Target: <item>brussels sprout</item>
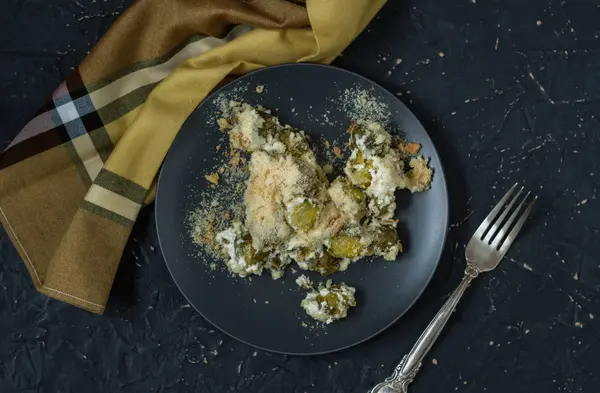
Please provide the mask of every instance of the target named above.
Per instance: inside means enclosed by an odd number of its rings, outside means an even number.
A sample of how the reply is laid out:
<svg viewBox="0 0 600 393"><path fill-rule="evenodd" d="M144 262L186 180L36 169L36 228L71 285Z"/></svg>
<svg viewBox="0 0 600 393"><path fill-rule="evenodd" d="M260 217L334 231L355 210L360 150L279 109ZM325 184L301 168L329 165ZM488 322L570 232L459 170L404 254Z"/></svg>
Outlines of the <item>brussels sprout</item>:
<svg viewBox="0 0 600 393"><path fill-rule="evenodd" d="M326 302L329 307L334 311L333 313L335 314L335 309L336 311L339 304L339 300L338 297L335 293L331 292L327 294L323 296L324 295L318 295L317 297L317 301L319 304L323 302Z"/></svg>
<svg viewBox="0 0 600 393"><path fill-rule="evenodd" d="M365 164L365 158L362 152L358 150L352 162L354 164Z"/></svg>
<svg viewBox="0 0 600 393"><path fill-rule="evenodd" d="M365 195L359 188L355 187L350 184L343 184L343 188L344 192L350 196L353 200L359 203L361 203L365 202Z"/></svg>
<svg viewBox="0 0 600 393"><path fill-rule="evenodd" d="M362 152L358 151L353 159L349 161L352 179L356 185L364 189L369 187L372 179L371 174L369 170L374 168L372 160L366 159ZM358 164L362 167L355 168Z"/></svg>
<svg viewBox="0 0 600 393"><path fill-rule="evenodd" d="M334 257L326 251L325 251L315 259L317 263L315 271L316 269L321 275L325 276L333 274L339 271L339 260Z"/></svg>
<svg viewBox="0 0 600 393"><path fill-rule="evenodd" d="M254 248L252 245L252 238L248 235L243 238L243 240L239 246L239 251L241 256L243 256L245 261L247 265L253 265L259 262L256 257L256 253Z"/></svg>
<svg viewBox="0 0 600 393"><path fill-rule="evenodd" d="M259 115L263 118L264 122L262 126L258 131L259 135L265 139L268 135L275 135L277 131L277 121L275 117L265 112L259 111Z"/></svg>
<svg viewBox="0 0 600 393"><path fill-rule="evenodd" d="M374 246L383 251L384 251L398 243L398 235L396 229L392 227L381 227L377 229L374 238Z"/></svg>
<svg viewBox="0 0 600 393"><path fill-rule="evenodd" d="M364 246L360 242L360 238L358 237L345 235L341 234L335 236L330 239L329 252L332 256L340 258L354 258L362 255L364 250Z"/></svg>
<svg viewBox="0 0 600 393"><path fill-rule="evenodd" d="M350 140L350 145L351 149L356 147L355 138L359 136L364 135L365 131L364 130L361 126L354 122L353 121L348 129L348 131L352 137Z"/></svg>
<svg viewBox="0 0 600 393"><path fill-rule="evenodd" d="M300 230L306 232L313 228L316 222L320 209L318 205L314 204L309 201L305 201L300 204L294 207L290 215L289 219L291 226L297 230Z"/></svg>
<svg viewBox="0 0 600 393"><path fill-rule="evenodd" d="M372 179L372 177L370 171L366 167L361 169L357 170L351 172L352 178L353 179L355 184L361 188L365 189L369 187L371 183Z"/></svg>
<svg viewBox="0 0 600 393"><path fill-rule="evenodd" d="M283 143L290 154L296 157L299 157L306 153L310 149L308 144L306 140L302 134L298 131L290 127L286 127L279 132L279 140Z"/></svg>
<svg viewBox="0 0 600 393"><path fill-rule="evenodd" d="M318 167L316 168L315 169L316 175L320 182L326 184L328 181L326 173L322 168Z"/></svg>
<svg viewBox="0 0 600 393"><path fill-rule="evenodd" d="M343 315L348 306L355 306L356 304L355 299L348 296L341 290L340 286L336 285L332 285L328 288L331 291L325 295L320 294L316 296L316 301L320 304L324 302L326 303L325 309L326 307L328 313L335 317Z"/></svg>
<svg viewBox="0 0 600 393"><path fill-rule="evenodd" d="M388 148L387 144L377 142L377 137L374 133L370 133L364 139L363 143L366 149L367 149L377 156L381 156L385 154Z"/></svg>

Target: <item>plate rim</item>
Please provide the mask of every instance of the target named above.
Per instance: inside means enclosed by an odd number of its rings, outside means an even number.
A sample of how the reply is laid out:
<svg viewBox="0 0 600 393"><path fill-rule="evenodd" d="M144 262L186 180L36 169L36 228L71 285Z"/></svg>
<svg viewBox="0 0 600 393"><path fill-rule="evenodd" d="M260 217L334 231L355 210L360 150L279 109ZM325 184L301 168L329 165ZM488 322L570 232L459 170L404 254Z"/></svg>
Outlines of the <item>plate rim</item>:
<svg viewBox="0 0 600 393"><path fill-rule="evenodd" d="M449 195L445 172L441 157L429 133L417 116L397 97L382 85L353 71L331 65L312 63L286 63L261 68L250 72L229 82L208 94L190 113L182 124L166 154L161 165L156 186L156 194L154 203L155 223L159 248L167 269L179 291L187 301L201 317L228 336L254 348L273 353L295 356L310 356L330 354L348 349L364 343L379 335L396 323L410 311L428 288L438 268L446 246L449 229L450 207ZM324 68L348 74L380 89L384 93L398 102L412 115L425 132L425 136L429 141L432 151L439 163L439 168L435 168L434 176L441 173L442 187L446 206L444 210L443 234L433 267L423 286L406 309L390 322L375 332L360 340L348 345L324 351L308 352L286 352L263 347L246 341L228 332L203 314L190 300L181 288L165 255L159 228L159 198L164 171L164 164L168 158L176 138L191 116L202 106L208 103L212 97L216 96L223 90L255 74L278 68L293 68L296 67L305 67Z"/></svg>

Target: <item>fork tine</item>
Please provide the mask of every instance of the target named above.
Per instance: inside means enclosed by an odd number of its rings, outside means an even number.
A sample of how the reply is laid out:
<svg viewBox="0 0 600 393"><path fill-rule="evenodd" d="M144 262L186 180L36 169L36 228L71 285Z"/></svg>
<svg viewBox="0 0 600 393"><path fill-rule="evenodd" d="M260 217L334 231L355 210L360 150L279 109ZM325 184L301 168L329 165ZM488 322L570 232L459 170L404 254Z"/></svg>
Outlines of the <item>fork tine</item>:
<svg viewBox="0 0 600 393"><path fill-rule="evenodd" d="M486 243L490 243L498 231L506 217L510 212L513 206L518 199L522 192L524 188L523 185L519 190L514 197L512 197L510 201L506 207L502 212L502 213L494 223L490 230L488 232L483 240Z"/></svg>
<svg viewBox="0 0 600 393"><path fill-rule="evenodd" d="M481 239L485 231L493 221L510 196L517 186L516 182L502 198L498 203L487 216L482 223L475 232L474 237Z"/></svg>
<svg viewBox="0 0 600 393"><path fill-rule="evenodd" d="M520 231L531 211L537 199L536 195L525 209L518 220L513 228L508 234L506 238L500 246L499 251L501 257L505 255L508 249L512 244L517 235ZM502 232L498 237L499 239L504 236L506 232L509 228L508 224L500 231ZM526 196L523 201L513 215L515 215L520 210L521 206L528 197ZM513 219L511 215L511 222Z"/></svg>
<svg viewBox="0 0 600 393"><path fill-rule="evenodd" d="M494 249L498 249L500 245L502 240L506 237L506 235L510 229L512 224L517 218L521 212L522 208L530 194L530 192L528 192L513 212L509 218L499 231L497 235L490 244Z"/></svg>

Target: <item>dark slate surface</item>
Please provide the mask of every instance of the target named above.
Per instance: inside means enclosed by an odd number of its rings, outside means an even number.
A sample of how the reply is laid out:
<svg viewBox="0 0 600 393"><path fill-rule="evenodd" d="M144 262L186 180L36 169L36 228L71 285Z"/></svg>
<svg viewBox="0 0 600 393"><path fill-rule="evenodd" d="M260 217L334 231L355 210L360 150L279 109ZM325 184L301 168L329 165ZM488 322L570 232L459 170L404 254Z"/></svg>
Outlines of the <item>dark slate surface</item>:
<svg viewBox="0 0 600 393"><path fill-rule="evenodd" d="M144 211L126 250L106 315L99 317L43 296L35 292L21 261L4 233L0 237L0 392L363 392L386 375L408 350L460 278L464 263L462 256L463 245L491 205L513 181L523 182L541 198L526 230L500 267L474 283L410 390L416 392L524 392L537 391L594 392L600 390L598 343L600 271L598 234L600 215L596 193L600 171L599 130L600 104L599 2L544 0L391 1L336 63L373 79L399 95L418 116L434 138L446 167L452 198L452 226L447 252L430 287L412 311L382 335L360 346L336 354L309 358L287 357L257 351L218 332L192 310L175 287L158 252L152 211ZM0 12L0 140L5 146L53 89L83 57L131 0L4 0Z"/></svg>

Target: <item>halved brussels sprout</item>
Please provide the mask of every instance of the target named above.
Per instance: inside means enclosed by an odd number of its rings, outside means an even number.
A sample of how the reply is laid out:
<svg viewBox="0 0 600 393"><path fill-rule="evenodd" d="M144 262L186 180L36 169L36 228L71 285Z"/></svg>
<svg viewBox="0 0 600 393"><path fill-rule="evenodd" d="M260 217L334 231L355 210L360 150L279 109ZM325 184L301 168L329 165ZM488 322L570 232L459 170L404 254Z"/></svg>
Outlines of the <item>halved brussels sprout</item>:
<svg viewBox="0 0 600 393"><path fill-rule="evenodd" d="M250 236L246 235L243 239L239 246L240 254L244 259L247 265L253 265L259 262L256 257L256 252L252 244L252 240Z"/></svg>
<svg viewBox="0 0 600 393"><path fill-rule="evenodd" d="M352 162L354 164L365 164L365 158L362 152L361 151L357 151L356 155Z"/></svg>
<svg viewBox="0 0 600 393"><path fill-rule="evenodd" d="M374 168L372 160L366 159L362 152L358 151L353 159L349 161L352 178L355 184L364 189L368 188L371 182L372 178L370 170ZM361 165L358 169L354 166Z"/></svg>
<svg viewBox="0 0 600 393"><path fill-rule="evenodd" d="M377 229L377 230L374 236L374 246L380 250L384 251L397 244L398 242L398 235L396 229L392 227L381 227Z"/></svg>
<svg viewBox="0 0 600 393"><path fill-rule="evenodd" d="M317 256L316 261L317 262L316 269L321 275L325 276L333 274L339 271L340 266L339 264L339 260L334 257L326 251L323 251L321 255Z"/></svg>
<svg viewBox="0 0 600 393"><path fill-rule="evenodd" d="M289 217L290 224L294 229L299 230L306 232L313 228L315 224L320 210L319 206L307 200L294 207Z"/></svg>
<svg viewBox="0 0 600 393"><path fill-rule="evenodd" d="M385 154L388 147L386 144L377 142L377 135L373 134L374 133L369 133L365 138L363 142L365 148L367 149L377 156L381 156Z"/></svg>
<svg viewBox="0 0 600 393"><path fill-rule="evenodd" d="M344 183L343 185L343 189L345 193L349 195L353 200L359 203L363 203L365 200L365 194L358 188L350 184Z"/></svg>
<svg viewBox="0 0 600 393"><path fill-rule="evenodd" d="M330 309L327 312L333 316L337 316L348 308L348 306L355 306L356 304L354 298L351 298L343 293L341 293L340 287L336 285L332 285L328 288L332 291L324 295L320 294L316 296L316 300L319 304L326 303L326 309ZM339 295L342 299L340 300Z"/></svg>
<svg viewBox="0 0 600 393"><path fill-rule="evenodd" d="M329 252L332 256L340 258L354 258L362 255L364 250L364 246L360 243L360 239L359 237L340 234L335 236L330 239Z"/></svg>
<svg viewBox="0 0 600 393"><path fill-rule="evenodd" d="M361 188L365 189L369 187L371 183L372 179L372 177L370 171L365 166L364 168L357 170L351 172L353 180L354 180L355 184Z"/></svg>
<svg viewBox="0 0 600 393"><path fill-rule="evenodd" d="M263 118L264 122L262 126L258 131L259 135L265 139L268 135L275 135L277 131L277 121L275 117L263 111L259 111L259 115Z"/></svg>
<svg viewBox="0 0 600 393"><path fill-rule="evenodd" d="M296 157L299 157L306 153L310 148L307 142L300 132L290 127L286 127L279 132L279 140L283 143L290 154Z"/></svg>
<svg viewBox="0 0 600 393"><path fill-rule="evenodd" d="M331 292L323 296L319 294L317 297L317 301L319 304L323 302L326 302L328 306L334 310L334 313L337 308L339 304L339 300L337 294Z"/></svg>
<svg viewBox="0 0 600 393"><path fill-rule="evenodd" d="M348 129L348 131L352 137L350 140L350 147L354 149L356 147L355 138L359 136L364 135L365 131L364 130L361 126L354 122L353 121Z"/></svg>

